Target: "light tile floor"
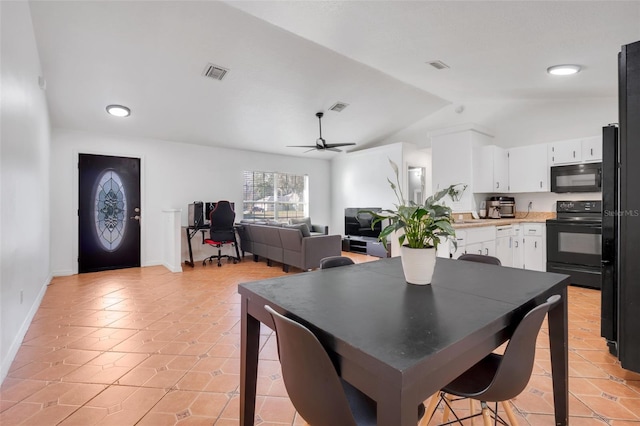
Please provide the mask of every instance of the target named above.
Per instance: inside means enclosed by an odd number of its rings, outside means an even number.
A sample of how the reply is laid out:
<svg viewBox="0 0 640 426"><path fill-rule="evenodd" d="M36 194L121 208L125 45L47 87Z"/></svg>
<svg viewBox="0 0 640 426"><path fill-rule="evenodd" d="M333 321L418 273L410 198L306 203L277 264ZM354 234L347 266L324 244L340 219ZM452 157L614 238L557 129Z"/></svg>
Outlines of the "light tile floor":
<svg viewBox="0 0 640 426"><path fill-rule="evenodd" d="M237 283L284 275L280 267L246 260L236 265L186 267L183 274L170 273L163 267L136 268L55 278L50 284L9 373L0 389L0 425L23 425L237 425L239 414L239 302ZM569 291L570 383L571 425L640 425L640 375L623 370L607 350L605 342L599 336L599 291L571 287ZM281 378L274 335L267 327L262 329L256 425L304 425L289 400ZM538 340L535 368L528 388L513 401L521 425L554 425L547 331L543 328ZM376 260L363 255L349 254L358 262Z"/></svg>

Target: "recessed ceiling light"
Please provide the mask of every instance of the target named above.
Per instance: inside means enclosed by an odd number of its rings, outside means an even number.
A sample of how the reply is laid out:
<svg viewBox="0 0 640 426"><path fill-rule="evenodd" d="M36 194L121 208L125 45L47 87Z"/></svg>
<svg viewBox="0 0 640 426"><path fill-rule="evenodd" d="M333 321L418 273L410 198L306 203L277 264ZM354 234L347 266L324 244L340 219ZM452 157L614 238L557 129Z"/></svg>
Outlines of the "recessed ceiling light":
<svg viewBox="0 0 640 426"><path fill-rule="evenodd" d="M565 65L558 65L547 68L547 71L549 74L562 76L566 75L570 75L578 73L581 69L580 65L567 64Z"/></svg>
<svg viewBox="0 0 640 426"><path fill-rule="evenodd" d="M131 112L129 108L121 105L109 105L106 107L106 111L110 114L119 117L125 117L129 116Z"/></svg>

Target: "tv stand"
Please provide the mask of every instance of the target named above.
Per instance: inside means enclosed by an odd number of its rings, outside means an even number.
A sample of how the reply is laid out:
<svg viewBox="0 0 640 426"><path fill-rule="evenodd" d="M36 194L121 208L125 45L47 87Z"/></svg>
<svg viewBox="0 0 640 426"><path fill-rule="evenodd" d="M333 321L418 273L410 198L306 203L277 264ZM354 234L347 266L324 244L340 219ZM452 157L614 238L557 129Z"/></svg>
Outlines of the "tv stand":
<svg viewBox="0 0 640 426"><path fill-rule="evenodd" d="M342 241L342 250L345 251L364 254L383 258L390 257L383 243L374 237L350 236L345 236Z"/></svg>

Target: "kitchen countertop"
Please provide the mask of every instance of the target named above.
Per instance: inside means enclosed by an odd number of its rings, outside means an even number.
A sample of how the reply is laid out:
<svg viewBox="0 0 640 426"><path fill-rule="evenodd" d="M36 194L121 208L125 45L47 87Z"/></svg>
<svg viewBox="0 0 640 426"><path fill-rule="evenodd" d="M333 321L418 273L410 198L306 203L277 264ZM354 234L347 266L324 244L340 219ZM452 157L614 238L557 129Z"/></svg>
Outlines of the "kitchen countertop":
<svg viewBox="0 0 640 426"><path fill-rule="evenodd" d="M525 213L517 212L516 214L516 218L490 219L473 219L470 214L463 214L464 219L462 221L457 220L452 224L455 229L463 229L490 226L500 226L524 223L545 223L547 219L552 219L556 217L555 212L530 212L527 216ZM453 217L458 217L455 213Z"/></svg>

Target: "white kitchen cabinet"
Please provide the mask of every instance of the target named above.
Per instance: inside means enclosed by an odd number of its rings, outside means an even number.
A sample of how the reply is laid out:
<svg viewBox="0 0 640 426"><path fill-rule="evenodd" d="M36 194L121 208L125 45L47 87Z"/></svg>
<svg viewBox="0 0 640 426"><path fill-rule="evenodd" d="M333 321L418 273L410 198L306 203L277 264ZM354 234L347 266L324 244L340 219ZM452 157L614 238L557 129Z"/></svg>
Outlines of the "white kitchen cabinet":
<svg viewBox="0 0 640 426"><path fill-rule="evenodd" d="M478 147L474 150L473 163L473 193L508 192L508 154L507 150L495 145L486 146Z"/></svg>
<svg viewBox="0 0 640 426"><path fill-rule="evenodd" d="M465 239L465 245L464 250L458 250L458 252L465 253L480 254L484 255L495 256L496 250L496 226L486 226L488 227L483 227L467 229Z"/></svg>
<svg viewBox="0 0 640 426"><path fill-rule="evenodd" d="M602 161L602 135L582 139L582 162L595 162Z"/></svg>
<svg viewBox="0 0 640 426"><path fill-rule="evenodd" d="M513 225L512 248L512 267L522 269L524 269L524 252L522 232L522 225Z"/></svg>
<svg viewBox="0 0 640 426"><path fill-rule="evenodd" d="M559 141L548 144L549 158L550 165L576 164L582 161L582 139L575 139L573 140Z"/></svg>
<svg viewBox="0 0 640 426"><path fill-rule="evenodd" d="M544 224L528 224L524 223L522 228L524 235L523 234L524 245L523 250L524 268L529 270L546 271L546 259L544 235Z"/></svg>
<svg viewBox="0 0 640 426"><path fill-rule="evenodd" d="M513 245L514 241L513 236L513 228L510 224L506 226L496 226L495 252L495 256L501 261L502 266L513 267Z"/></svg>
<svg viewBox="0 0 640 426"><path fill-rule="evenodd" d="M491 137L481 132L470 129L458 131L432 135L431 139L432 149L432 188L434 193L456 184L468 185L458 202L447 196L443 199L446 204L451 207L454 212L467 212L476 210L473 194L473 157L475 148L487 145L491 141Z"/></svg>
<svg viewBox="0 0 640 426"><path fill-rule="evenodd" d="M572 164L576 164L602 161L602 136L594 136L585 138L554 142L548 144L549 166Z"/></svg>
<svg viewBox="0 0 640 426"><path fill-rule="evenodd" d="M455 238L456 244L455 246L450 239L447 240L439 244L437 252L437 256L441 257L457 259L460 255L464 254L466 243L466 231L457 229Z"/></svg>
<svg viewBox="0 0 640 426"><path fill-rule="evenodd" d="M549 192L549 170L548 161L547 144L539 144L508 149L509 163L508 169L509 181L509 192Z"/></svg>

